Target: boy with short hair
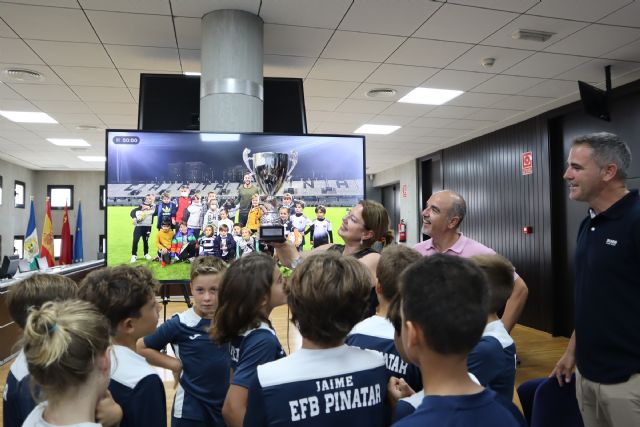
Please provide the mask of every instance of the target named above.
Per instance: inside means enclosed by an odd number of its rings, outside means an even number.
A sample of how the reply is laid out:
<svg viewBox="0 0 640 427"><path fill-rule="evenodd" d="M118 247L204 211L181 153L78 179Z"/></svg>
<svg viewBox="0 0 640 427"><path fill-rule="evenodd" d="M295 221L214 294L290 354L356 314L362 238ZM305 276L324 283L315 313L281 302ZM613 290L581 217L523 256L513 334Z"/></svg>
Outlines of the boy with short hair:
<svg viewBox="0 0 640 427"><path fill-rule="evenodd" d="M401 274L400 283L403 346L408 358L421 368L425 397L414 413L395 423L395 427L408 427L428 425L475 425L479 422L496 427L517 427L519 424L514 417L498 400L496 393L473 382L467 373L467 355L480 339L488 313L488 295L486 277L471 261L460 257L437 254L419 260L410 266Z"/></svg>
<svg viewBox="0 0 640 427"><path fill-rule="evenodd" d="M164 192L161 196L161 202L157 206L155 215L157 216L157 229L160 230L165 221L169 221L172 228L174 228L176 223L176 217L178 206L171 199L169 192Z"/></svg>
<svg viewBox="0 0 640 427"><path fill-rule="evenodd" d="M111 368L111 378L109 389L115 401L122 407L123 415L120 427L154 427L166 425L166 400L162 381L154 369L136 351L137 340L154 332L158 322L160 308L155 296L159 284L149 269L139 266L120 265L115 267L108 267L91 272L82 280L78 293L79 298L92 303L106 316L110 323L112 339Z"/></svg>
<svg viewBox="0 0 640 427"><path fill-rule="evenodd" d="M512 401L516 370L516 350L515 343L497 314L505 305L511 294L514 286L513 277L514 267L506 258L497 255L483 255L470 258L487 276L490 296L489 314L485 328L480 341L469 354L467 362L469 371L475 375L483 386L490 388L507 401Z"/></svg>
<svg viewBox="0 0 640 427"><path fill-rule="evenodd" d="M304 233L305 235L305 229L312 223L303 213L305 207L304 202L300 201L295 201L295 214L289 217L292 224L293 228L299 232L301 236L300 243L297 247L298 251L302 252L305 242Z"/></svg>
<svg viewBox="0 0 640 427"><path fill-rule="evenodd" d="M315 208L316 218L311 224L305 233L305 234L310 233L311 242L314 248L333 242L332 226L329 220L325 219L326 209L324 206L320 205Z"/></svg>
<svg viewBox="0 0 640 427"><path fill-rule="evenodd" d="M180 224L183 220L183 217L185 210L191 203L190 191L188 185L184 184L180 186L179 192L180 190L180 195L177 200L177 210L175 220L176 218L176 224Z"/></svg>
<svg viewBox="0 0 640 427"><path fill-rule="evenodd" d="M238 257L244 256L257 250L256 245L256 241L252 235L251 230L247 227L243 227L241 233L241 239L236 243L237 247Z"/></svg>
<svg viewBox="0 0 640 427"><path fill-rule="evenodd" d="M201 231L202 225L200 221L201 217L201 212L203 208L201 204L201 198L198 192L193 195L191 204L186 208L183 217L183 221L186 221L189 229L197 240L199 236Z"/></svg>
<svg viewBox="0 0 640 427"><path fill-rule="evenodd" d="M27 318L32 308L38 308L47 301L61 301L76 298L78 286L75 282L67 277L50 274L36 273L31 276L10 287L7 304L9 314L20 330L24 330ZM27 362L24 350L20 351L12 363L8 374L3 397L3 426L8 427L20 427L30 413L36 405L30 389L31 377L28 370Z"/></svg>
<svg viewBox="0 0 640 427"><path fill-rule="evenodd" d="M138 340L137 345L138 351L150 364L172 370L177 388L172 409L172 426L205 427L203 426L223 427L224 423L221 413L223 403L229 386L230 364L229 344L219 345L210 340L208 334L217 305L218 291L227 264L215 257L197 257L191 265L191 281L190 286L194 304L187 310L174 316L158 327L154 333ZM172 357L161 352L168 344L172 345L176 356Z"/></svg>
<svg viewBox="0 0 640 427"><path fill-rule="evenodd" d="M134 226L131 256L130 262L133 263L137 261L138 244L141 237L143 241L144 258L147 260L153 259L149 254L149 246L148 242L151 232L153 217L155 213L154 196L153 194L146 194L144 201L130 212L130 216Z"/></svg>
<svg viewBox="0 0 640 427"><path fill-rule="evenodd" d="M257 371L256 386L250 388L248 404L244 422L244 426L279 426L290 425L313 426L344 426L357 425L377 427L385 425L384 404L386 397L386 375L383 355L377 352L349 346L344 343L347 333L362 317L367 310L370 285L370 274L364 265L352 257L342 257L337 253L326 252L310 256L299 265L292 276L288 300L292 315L292 322L297 325L303 338L301 349L285 358L258 366Z"/></svg>
<svg viewBox="0 0 640 427"><path fill-rule="evenodd" d="M235 257L236 247L235 241L232 236L228 233L229 229L226 224L222 224L219 229L219 233L214 240L213 255L225 261L229 261L231 258Z"/></svg>
<svg viewBox="0 0 640 427"><path fill-rule="evenodd" d="M194 235L188 228L186 222L181 222L178 232L174 236L171 246L171 264L180 261L189 260L197 255L198 248L197 247L197 241Z"/></svg>
<svg viewBox="0 0 640 427"><path fill-rule="evenodd" d="M220 208L219 213L220 218L218 222L218 229L219 231L221 225L223 225L223 224L227 226L227 231L229 231L233 230L234 225L233 221L229 218L228 211L225 209L221 209Z"/></svg>
<svg viewBox="0 0 640 427"><path fill-rule="evenodd" d="M156 233L157 255L161 263L161 267L165 267L167 263L169 263L171 259L171 249L172 241L174 237L175 233L171 227L171 219L165 219L160 230Z"/></svg>
<svg viewBox="0 0 640 427"><path fill-rule="evenodd" d="M293 215L295 212L295 207L293 198L291 194L289 193L284 193L283 195L283 199L282 203L281 208L285 208L289 211L289 215Z"/></svg>
<svg viewBox="0 0 640 427"><path fill-rule="evenodd" d="M375 287L375 291L379 304L376 314L358 323L347 336L346 344L378 351L384 354L388 379L392 376L404 379L412 389L417 390L422 389L422 383L420 371L416 366L401 358L400 354L394 343L394 328L387 316L390 302L398 294L398 277L403 270L422 257L417 251L401 245L395 245L385 248L382 252L376 270L377 281Z"/></svg>

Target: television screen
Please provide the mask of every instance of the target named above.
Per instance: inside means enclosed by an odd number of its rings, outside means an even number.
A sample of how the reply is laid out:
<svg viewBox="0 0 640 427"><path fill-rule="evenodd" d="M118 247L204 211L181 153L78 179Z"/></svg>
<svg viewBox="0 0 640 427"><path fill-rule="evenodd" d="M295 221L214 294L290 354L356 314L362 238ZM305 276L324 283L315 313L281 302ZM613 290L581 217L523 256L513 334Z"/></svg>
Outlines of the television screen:
<svg viewBox="0 0 640 427"><path fill-rule="evenodd" d="M608 105L608 101L607 92L582 81L578 81L581 100L586 113L597 118L607 121L611 121Z"/></svg>
<svg viewBox="0 0 640 427"><path fill-rule="evenodd" d="M200 100L200 77L168 74L153 74L141 73L140 78L138 128L145 130L199 130ZM307 129L302 78L286 78L264 77L263 82L264 93L263 108L263 131L271 133L290 133L297 134L306 133Z"/></svg>
<svg viewBox="0 0 640 427"><path fill-rule="evenodd" d="M152 269L158 279L168 281L189 280L189 259L193 253L185 253L182 244L188 239L176 239L169 262L164 262L158 251L158 232L163 216L179 232L179 223L185 220L185 205L188 212L186 223L203 226L206 220L195 221L198 208L188 204L199 196L205 201L212 192L215 197L218 211L214 213L205 202L200 205L209 219L215 217L216 225L228 217L232 225L240 221L239 191L244 185L245 175L249 170L244 158L248 159L249 167L257 166L261 172L254 174L250 186L263 196L255 177L262 180L283 181L275 196L278 204L283 204L283 193L290 193L294 201L304 203L303 214L310 222L316 219L315 208L320 205L327 207L326 219L331 226L335 243L342 243L337 231L347 210L365 197L364 136L245 134L194 132L160 132L125 130L108 130L106 134L107 158L106 172L107 196L106 220L107 266L125 263L142 264ZM267 172L261 166L259 153L282 153L288 155L288 164L279 170ZM187 236L201 234L197 227L188 227ZM307 234L303 248L307 250L312 248ZM162 195L169 195L169 203L163 204ZM292 205L290 214L295 217L295 209ZM241 256L239 250L229 257ZM147 250L145 258L145 239L148 245ZM223 207L228 215L222 215ZM136 248L131 248L136 240ZM196 249L204 249L204 244Z"/></svg>

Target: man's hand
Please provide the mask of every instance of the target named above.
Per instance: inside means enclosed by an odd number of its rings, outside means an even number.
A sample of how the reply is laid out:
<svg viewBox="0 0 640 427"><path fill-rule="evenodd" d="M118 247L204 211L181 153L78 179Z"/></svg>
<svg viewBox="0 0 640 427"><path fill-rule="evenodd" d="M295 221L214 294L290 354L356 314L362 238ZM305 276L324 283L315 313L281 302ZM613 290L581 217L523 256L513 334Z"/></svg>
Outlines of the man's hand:
<svg viewBox="0 0 640 427"><path fill-rule="evenodd" d="M555 377L557 380L559 385L562 386L570 381L576 365L575 348L575 330L565 351L565 352L556 364L549 377Z"/></svg>

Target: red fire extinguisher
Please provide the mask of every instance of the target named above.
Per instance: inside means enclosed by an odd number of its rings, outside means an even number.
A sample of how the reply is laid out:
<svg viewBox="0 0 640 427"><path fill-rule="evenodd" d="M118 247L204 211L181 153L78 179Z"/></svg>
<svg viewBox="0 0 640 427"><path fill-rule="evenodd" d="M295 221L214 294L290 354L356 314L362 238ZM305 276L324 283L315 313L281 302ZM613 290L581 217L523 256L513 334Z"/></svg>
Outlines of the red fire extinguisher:
<svg viewBox="0 0 640 427"><path fill-rule="evenodd" d="M401 219L401 220L397 227L398 229L399 242L404 243L406 242L406 224L404 219Z"/></svg>

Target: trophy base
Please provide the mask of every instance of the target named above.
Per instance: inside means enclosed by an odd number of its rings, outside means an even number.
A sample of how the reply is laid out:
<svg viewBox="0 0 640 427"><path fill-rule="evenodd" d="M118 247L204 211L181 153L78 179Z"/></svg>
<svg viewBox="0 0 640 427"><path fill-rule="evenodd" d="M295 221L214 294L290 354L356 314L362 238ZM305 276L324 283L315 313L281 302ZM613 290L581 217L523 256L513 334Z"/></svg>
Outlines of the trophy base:
<svg viewBox="0 0 640 427"><path fill-rule="evenodd" d="M259 237L260 241L265 242L283 242L286 240L284 227L281 225L260 225L259 230Z"/></svg>

